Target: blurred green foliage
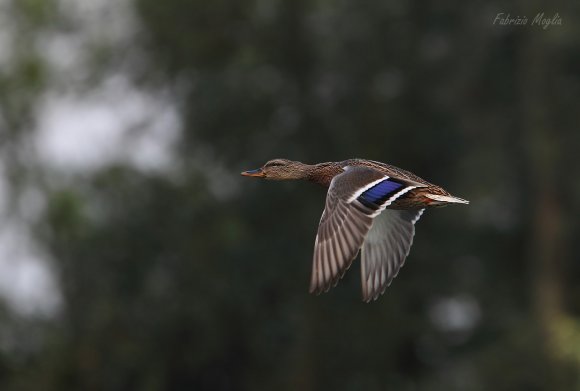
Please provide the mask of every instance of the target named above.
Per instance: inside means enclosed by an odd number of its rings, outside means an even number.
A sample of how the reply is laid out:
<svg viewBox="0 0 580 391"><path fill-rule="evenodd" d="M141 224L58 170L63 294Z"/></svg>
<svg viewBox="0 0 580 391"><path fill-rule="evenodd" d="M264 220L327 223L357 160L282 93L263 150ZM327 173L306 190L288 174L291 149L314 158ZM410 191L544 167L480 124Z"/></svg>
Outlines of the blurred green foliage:
<svg viewBox="0 0 580 391"><path fill-rule="evenodd" d="M580 388L579 296L580 268L576 263L580 186L578 180L580 66L577 4L570 1L524 5L520 2L306 1L235 1L136 0L132 5L139 24L133 48L109 49L120 64L127 50L139 50L139 65L129 74L136 84L172 89L183 125L171 173L145 172L119 162L87 174L60 173L34 164L23 136L29 134L38 93L51 89L45 65L33 48L15 52L14 67L0 75L1 124L7 131L1 145L15 203L23 176L40 185L47 205L32 230L52 261L63 296L62 310L51 320L22 319L1 306L0 318L11 333L0 340L21 341L13 348L0 343L0 386L2 390L334 390L564 390ZM380 300L369 305L361 303L357 263L337 287L318 298L307 293L314 236L324 203L324 190L302 183L265 183L237 177L238 171L255 168L274 156L313 162L363 157L400 165L472 202L469 206L429 211L418 224L416 240L403 271ZM11 1L30 41L48 25L62 23L57 2ZM556 10L563 16L563 25L544 30L533 27L501 27L492 24L497 12L536 14ZM113 71L115 61L103 68L97 52L93 66L105 73ZM35 335L33 349L21 343Z"/></svg>

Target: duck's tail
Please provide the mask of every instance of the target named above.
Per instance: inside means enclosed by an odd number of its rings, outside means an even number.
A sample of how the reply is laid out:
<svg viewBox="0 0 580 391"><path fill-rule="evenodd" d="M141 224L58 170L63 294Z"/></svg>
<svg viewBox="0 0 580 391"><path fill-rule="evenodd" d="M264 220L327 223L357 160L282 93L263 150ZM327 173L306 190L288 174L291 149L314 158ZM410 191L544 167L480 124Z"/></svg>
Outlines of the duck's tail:
<svg viewBox="0 0 580 391"><path fill-rule="evenodd" d="M469 204L469 201L465 200L461 198L449 195L429 194L425 194L426 197L434 201L429 205L436 206L443 206L449 204Z"/></svg>

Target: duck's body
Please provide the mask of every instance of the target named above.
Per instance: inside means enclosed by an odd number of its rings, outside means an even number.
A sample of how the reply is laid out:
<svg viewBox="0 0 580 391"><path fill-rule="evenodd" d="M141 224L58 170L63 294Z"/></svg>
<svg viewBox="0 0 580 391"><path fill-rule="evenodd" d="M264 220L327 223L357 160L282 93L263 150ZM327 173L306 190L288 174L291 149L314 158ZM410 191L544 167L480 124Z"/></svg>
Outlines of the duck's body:
<svg viewBox="0 0 580 391"><path fill-rule="evenodd" d="M362 159L354 159L310 165L283 159L275 159L268 162L260 169L243 172L242 175L279 180L304 179L328 188L326 206L320 222L316 239L310 292L320 293L335 285L361 250L363 300L368 301L378 298L397 274L409 252L414 234L414 225L426 207L442 206L452 203L468 204L465 200L453 196L442 188L430 183L410 172L384 163Z"/></svg>

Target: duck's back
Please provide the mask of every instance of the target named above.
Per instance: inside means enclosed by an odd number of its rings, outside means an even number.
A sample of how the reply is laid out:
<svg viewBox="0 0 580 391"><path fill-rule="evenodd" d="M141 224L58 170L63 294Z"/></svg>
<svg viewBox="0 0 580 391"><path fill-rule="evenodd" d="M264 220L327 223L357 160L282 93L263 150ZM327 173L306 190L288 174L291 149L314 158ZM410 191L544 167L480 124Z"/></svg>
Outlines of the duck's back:
<svg viewBox="0 0 580 391"><path fill-rule="evenodd" d="M359 166L364 166L375 169L393 178L405 180L408 180L412 182L416 182L428 186L435 186L422 178L416 175L411 172L404 170L395 166L380 162L371 160L361 159L354 159L350 159L343 162L344 165Z"/></svg>

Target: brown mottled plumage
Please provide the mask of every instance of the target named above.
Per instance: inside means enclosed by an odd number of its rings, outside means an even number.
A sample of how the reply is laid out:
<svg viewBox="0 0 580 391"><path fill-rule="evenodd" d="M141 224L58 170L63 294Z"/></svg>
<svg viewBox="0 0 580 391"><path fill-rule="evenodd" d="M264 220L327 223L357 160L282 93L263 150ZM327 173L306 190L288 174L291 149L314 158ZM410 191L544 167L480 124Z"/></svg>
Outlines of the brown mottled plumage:
<svg viewBox="0 0 580 391"><path fill-rule="evenodd" d="M272 159L259 169L242 172L242 175L277 180L305 179L328 188L326 204L319 226L316 238L310 291L320 293L335 285L361 250L361 260L363 299L368 302L379 297L397 274L409 252L414 234L414 225L426 208L456 203L465 204L469 202L453 196L442 188L430 183L410 172L384 163L361 159L351 159L339 162L330 162L311 165L284 159Z"/></svg>

